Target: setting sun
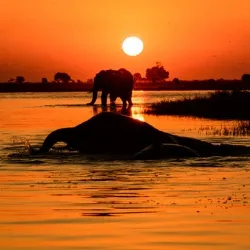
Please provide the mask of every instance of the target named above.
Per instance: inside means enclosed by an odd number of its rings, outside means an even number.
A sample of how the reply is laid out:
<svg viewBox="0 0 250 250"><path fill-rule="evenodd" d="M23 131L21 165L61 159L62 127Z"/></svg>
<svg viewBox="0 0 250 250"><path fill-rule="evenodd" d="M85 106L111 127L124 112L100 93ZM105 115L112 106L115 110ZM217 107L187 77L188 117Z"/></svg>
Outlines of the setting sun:
<svg viewBox="0 0 250 250"><path fill-rule="evenodd" d="M142 40L137 37L128 37L123 41L122 48L125 54L129 55L130 56L136 56L140 54L143 50L143 44Z"/></svg>

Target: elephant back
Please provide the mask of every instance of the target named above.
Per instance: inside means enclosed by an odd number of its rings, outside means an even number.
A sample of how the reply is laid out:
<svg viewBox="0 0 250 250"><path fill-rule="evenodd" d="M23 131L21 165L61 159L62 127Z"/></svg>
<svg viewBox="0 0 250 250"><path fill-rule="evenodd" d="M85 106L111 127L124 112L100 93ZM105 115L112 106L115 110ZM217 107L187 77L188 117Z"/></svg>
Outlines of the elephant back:
<svg viewBox="0 0 250 250"><path fill-rule="evenodd" d="M121 84L124 84L125 82L125 86L130 90L134 89L133 88L134 82L133 76L131 72L123 68L121 68L117 71L119 72Z"/></svg>
<svg viewBox="0 0 250 250"><path fill-rule="evenodd" d="M132 91L134 82L133 77L133 75L127 70L123 68L122 68L118 70L113 70L111 69L107 70L103 70L96 74L94 78L94 89L97 90L104 90L108 92L119 92L124 93L124 91Z"/></svg>

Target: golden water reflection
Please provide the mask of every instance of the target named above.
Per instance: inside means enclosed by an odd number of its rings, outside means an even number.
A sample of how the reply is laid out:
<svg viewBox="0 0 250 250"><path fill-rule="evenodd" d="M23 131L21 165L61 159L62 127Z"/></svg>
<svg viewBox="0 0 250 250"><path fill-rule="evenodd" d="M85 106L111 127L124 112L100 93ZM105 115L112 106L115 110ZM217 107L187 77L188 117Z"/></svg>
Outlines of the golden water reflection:
<svg viewBox="0 0 250 250"><path fill-rule="evenodd" d="M102 112L112 112L129 116L135 119L142 120L140 121L145 121L144 114L143 110L145 109L141 106L139 107L134 106L125 108L123 108L120 106L105 106L107 107L99 106L95 105L94 107L93 105L93 115L96 115Z"/></svg>
<svg viewBox="0 0 250 250"><path fill-rule="evenodd" d="M224 168L218 168L214 170L210 168L186 168L166 166L162 168L160 163L127 163L117 162L111 165L106 164L77 166L67 165L15 166L0 172L1 201L0 206L0 243L1 249L9 250L16 249L44 249L111 249L116 250L155 249L159 250L166 249L180 250L185 249L216 249L220 250L249 249L249 229L250 216L249 209L250 177L244 169Z"/></svg>
<svg viewBox="0 0 250 250"><path fill-rule="evenodd" d="M145 121L145 118L143 112L143 108L141 107L132 107L131 110L131 116L132 118L137 119L141 121Z"/></svg>
<svg viewBox="0 0 250 250"><path fill-rule="evenodd" d="M130 250L148 249L161 250L196 250L205 249L222 250L249 249L250 214L249 210L250 190L250 169L249 158L237 157L162 161L139 161L135 162L90 160L80 157L76 158L59 155L55 158L44 157L34 162L34 158L12 159L5 156L14 152L12 141L13 136L21 136L32 144L41 144L48 133L58 128L75 126L87 120L97 113L104 111L100 105L91 107L82 104L88 100L66 98L48 99L40 95L36 98L7 98L0 101L0 250L20 250L33 249L37 250L52 249L62 250L81 249ZM159 129L171 133L222 142L227 141L222 136L199 134L199 127L214 127L229 126L233 121L220 121L188 117L143 115L141 106L136 104L126 113L132 117L145 121ZM107 111L122 112L120 104L114 110L107 106ZM250 143L242 138L237 138L237 143ZM144 98L146 94L139 95Z"/></svg>

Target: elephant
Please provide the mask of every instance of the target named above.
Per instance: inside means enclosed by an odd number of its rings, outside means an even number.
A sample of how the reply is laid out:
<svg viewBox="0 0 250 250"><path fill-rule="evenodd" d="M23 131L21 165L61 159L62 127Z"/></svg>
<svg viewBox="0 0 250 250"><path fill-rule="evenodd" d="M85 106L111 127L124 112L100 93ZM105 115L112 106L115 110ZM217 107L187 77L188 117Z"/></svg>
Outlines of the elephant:
<svg viewBox="0 0 250 250"><path fill-rule="evenodd" d="M134 83L133 75L127 70L122 68L118 70L103 70L96 74L96 75L94 79L93 88L92 90L93 94L91 102L87 104L92 106L96 102L97 96L98 91L101 90L102 91L101 100L102 105L105 106L107 105L107 97L109 93L110 95L110 99L111 105L115 105L115 102L118 96L122 99L123 107L126 107L128 101L129 106L133 106L132 99L132 94Z"/></svg>
<svg viewBox="0 0 250 250"><path fill-rule="evenodd" d="M138 160L144 160L151 159L149 160L156 159L177 158L196 157L200 157L199 153L189 147L178 144L170 143L154 143L138 152L131 157L131 159Z"/></svg>
<svg viewBox="0 0 250 250"><path fill-rule="evenodd" d="M88 154L118 156L122 156L126 159L158 159L192 157L226 156L237 155L250 155L250 147L237 145L222 144L218 145L197 139L170 134L159 130L149 124L127 116L111 112L103 112L98 114L86 121L74 127L62 128L54 131L49 134L44 141L38 153L46 153L58 142L64 142L69 147L83 154Z"/></svg>

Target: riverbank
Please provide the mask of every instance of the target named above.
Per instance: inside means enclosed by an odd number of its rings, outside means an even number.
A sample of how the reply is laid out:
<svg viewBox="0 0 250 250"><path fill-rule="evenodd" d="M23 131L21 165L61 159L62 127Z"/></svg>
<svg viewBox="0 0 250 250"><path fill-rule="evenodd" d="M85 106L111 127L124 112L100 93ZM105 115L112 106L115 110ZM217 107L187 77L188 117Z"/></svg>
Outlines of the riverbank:
<svg viewBox="0 0 250 250"><path fill-rule="evenodd" d="M136 90L153 91L170 90L215 90L242 89L246 89L250 90L250 83L239 80L216 80L210 79L212 80L192 81L165 81L156 83L146 82L136 82L134 88ZM9 92L71 92L88 92L92 90L93 83L31 83L0 83L0 93Z"/></svg>

